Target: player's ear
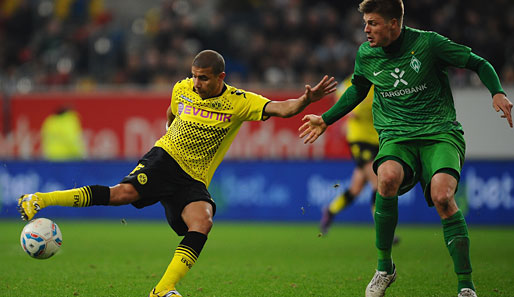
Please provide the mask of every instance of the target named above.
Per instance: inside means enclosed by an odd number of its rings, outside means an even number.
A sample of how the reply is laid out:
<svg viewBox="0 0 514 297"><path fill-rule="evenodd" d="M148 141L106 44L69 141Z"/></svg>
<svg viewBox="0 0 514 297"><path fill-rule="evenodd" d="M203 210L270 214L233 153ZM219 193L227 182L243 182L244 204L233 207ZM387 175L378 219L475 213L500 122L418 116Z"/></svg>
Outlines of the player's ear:
<svg viewBox="0 0 514 297"><path fill-rule="evenodd" d="M224 80L225 76L226 78L226 73L225 72L221 72L218 76L218 77L220 80Z"/></svg>
<svg viewBox="0 0 514 297"><path fill-rule="evenodd" d="M389 23L390 23L391 27L391 29L395 29L395 28L399 27L400 24L398 19L396 18L392 18Z"/></svg>

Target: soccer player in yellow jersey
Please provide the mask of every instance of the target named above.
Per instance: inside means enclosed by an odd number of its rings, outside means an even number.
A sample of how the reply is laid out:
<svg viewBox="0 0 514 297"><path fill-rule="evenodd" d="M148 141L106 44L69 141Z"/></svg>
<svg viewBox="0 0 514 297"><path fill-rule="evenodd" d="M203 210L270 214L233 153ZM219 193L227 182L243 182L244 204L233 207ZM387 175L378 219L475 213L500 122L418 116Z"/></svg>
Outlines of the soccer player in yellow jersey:
<svg viewBox="0 0 514 297"><path fill-rule="evenodd" d="M322 233L326 234L336 215L351 204L360 193L368 182L369 182L373 190L372 203L374 207L375 196L377 185L377 177L373 170L373 161L378 152L378 134L373 125L372 111L373 95L373 88L367 96L350 114L345 127L346 131L346 138L349 144L352 157L356 164L352 174L350 187L344 193L339 195L332 200L328 207L323 209L320 227ZM338 89L337 100L351 84L351 77L344 80Z"/></svg>
<svg viewBox="0 0 514 297"><path fill-rule="evenodd" d="M94 205L119 205L132 204L138 209L160 202L164 208L169 225L180 236L185 236L176 249L170 264L161 279L148 296L181 296L176 289L176 285L185 275L195 263L205 243L212 226L216 207L207 189L214 172L228 149L243 122L265 120L271 116L290 117L299 113L308 105L335 91L337 82L331 77L326 76L315 86L306 85L304 93L300 97L283 101L272 101L262 96L227 85L224 81L226 75L224 58L218 53L211 50L206 50L199 53L194 59L192 65L192 77L177 82L173 88L170 105L167 111L167 133L158 140L153 148L139 160L137 167L117 185L111 187L95 185L63 191L22 195L19 200L18 207L24 220L30 220L42 208L52 205L83 207Z"/></svg>

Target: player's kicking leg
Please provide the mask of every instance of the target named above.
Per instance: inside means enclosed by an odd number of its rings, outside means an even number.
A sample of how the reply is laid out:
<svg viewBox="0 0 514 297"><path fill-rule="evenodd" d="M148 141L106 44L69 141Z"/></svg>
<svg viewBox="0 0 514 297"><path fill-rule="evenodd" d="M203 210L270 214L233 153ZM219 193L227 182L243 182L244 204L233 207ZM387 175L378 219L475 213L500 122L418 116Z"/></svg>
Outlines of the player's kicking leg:
<svg viewBox="0 0 514 297"><path fill-rule="evenodd" d="M61 191L57 191L45 193L37 192L33 194L24 194L19 198L17 206L23 220L29 221L42 209L49 206L85 207L96 205L122 205L131 203L139 199L139 195L132 185L126 184L121 184L110 188L106 186L95 185Z"/></svg>
<svg viewBox="0 0 514 297"><path fill-rule="evenodd" d="M28 221L32 219L38 211L47 206L46 205L39 196L40 193L36 193L32 194L24 194L18 199L18 203L17 208L20 213L23 220Z"/></svg>

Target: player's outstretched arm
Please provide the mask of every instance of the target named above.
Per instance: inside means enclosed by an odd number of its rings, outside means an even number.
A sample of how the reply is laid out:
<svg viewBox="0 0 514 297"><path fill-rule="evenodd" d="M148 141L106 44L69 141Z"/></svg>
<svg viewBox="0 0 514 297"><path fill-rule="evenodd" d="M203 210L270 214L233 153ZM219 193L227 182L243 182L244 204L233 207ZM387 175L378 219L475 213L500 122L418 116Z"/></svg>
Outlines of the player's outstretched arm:
<svg viewBox="0 0 514 297"><path fill-rule="evenodd" d="M300 134L300 138L307 136L304 141L304 143L313 143L318 137L322 135L329 125L341 118L356 107L367 95L372 84L364 78L356 78L364 83L358 85L352 84L343 94L336 103L326 112L322 116L312 115L307 115L303 118L304 124L299 128Z"/></svg>
<svg viewBox="0 0 514 297"><path fill-rule="evenodd" d="M318 137L322 135L327 128L328 127L321 116L311 114L304 116L302 120L305 122L299 129L300 133L299 137L302 138L306 136L304 143L311 143L315 142Z"/></svg>
<svg viewBox="0 0 514 297"><path fill-rule="evenodd" d="M336 89L337 82L335 81L334 77L328 77L326 74L321 81L316 86L312 87L310 85L306 85L304 94L298 98L294 99L290 99L283 101L272 101L267 104L264 110L264 116L275 116L285 118L293 116L301 112L305 107L314 102L318 101L327 95L333 93Z"/></svg>
<svg viewBox="0 0 514 297"><path fill-rule="evenodd" d="M512 116L511 112L513 105L507 98L503 90L498 76L494 68L488 61L472 52L470 54L465 68L475 71L478 75L480 79L490 92L493 97L492 105L496 112L502 111L503 113L502 118L506 118L511 129L513 126Z"/></svg>
<svg viewBox="0 0 514 297"><path fill-rule="evenodd" d="M504 115L501 115L501 118L506 118L511 128L513 128L512 114L511 111L513 107L513 103L509 101L505 94L501 93L498 93L493 96L493 101L492 105L496 112L502 111Z"/></svg>

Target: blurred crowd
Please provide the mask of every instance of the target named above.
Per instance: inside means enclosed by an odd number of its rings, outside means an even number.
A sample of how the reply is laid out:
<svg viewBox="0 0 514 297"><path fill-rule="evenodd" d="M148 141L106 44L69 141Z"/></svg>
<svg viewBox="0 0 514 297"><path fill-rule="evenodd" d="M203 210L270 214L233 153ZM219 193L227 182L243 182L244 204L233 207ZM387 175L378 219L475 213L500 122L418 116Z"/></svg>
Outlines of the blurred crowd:
<svg viewBox="0 0 514 297"><path fill-rule="evenodd" d="M318 81L321 75L330 74L341 80L352 72L355 53L364 39L362 15L356 10L360 1L254 0L160 0L156 1L116 0L0 0L0 79L4 92L29 92L34 90L65 89L79 90L123 86L132 86L151 89L168 89L173 82L190 74L190 64L195 54L200 50L208 48L219 51L226 59L227 81L239 86L262 85L273 87L293 86ZM405 24L416 28L436 31L459 43L470 46L474 52L489 60L499 74L503 84L514 84L514 2L510 0L491 0L487 4L476 0L405 0ZM452 83L463 86L477 84L478 77L466 70L452 69Z"/></svg>

